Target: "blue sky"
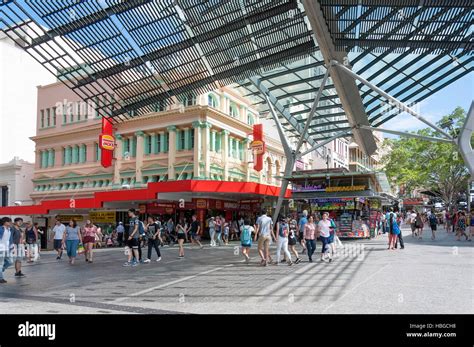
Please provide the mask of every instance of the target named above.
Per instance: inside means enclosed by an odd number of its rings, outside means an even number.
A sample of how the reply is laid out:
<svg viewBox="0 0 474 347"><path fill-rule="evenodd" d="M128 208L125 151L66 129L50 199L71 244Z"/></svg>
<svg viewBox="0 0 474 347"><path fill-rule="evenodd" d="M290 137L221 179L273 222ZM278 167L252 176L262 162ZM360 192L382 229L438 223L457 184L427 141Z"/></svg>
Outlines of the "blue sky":
<svg viewBox="0 0 474 347"><path fill-rule="evenodd" d="M440 120L443 116L452 112L458 106L462 106L467 112L474 98L474 74L471 73L453 83L421 102L418 110L422 116L433 122ZM382 127L393 130L404 131L412 131L428 127L426 125L414 117L407 114L401 114L384 124ZM387 137L393 137L386 134L384 135Z"/></svg>

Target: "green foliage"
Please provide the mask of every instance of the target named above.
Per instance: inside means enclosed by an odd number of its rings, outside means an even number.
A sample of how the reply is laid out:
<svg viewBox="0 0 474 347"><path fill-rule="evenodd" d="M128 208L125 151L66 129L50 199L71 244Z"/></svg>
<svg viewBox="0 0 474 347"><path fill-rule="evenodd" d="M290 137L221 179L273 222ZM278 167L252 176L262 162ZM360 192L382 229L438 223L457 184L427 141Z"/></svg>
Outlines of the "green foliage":
<svg viewBox="0 0 474 347"><path fill-rule="evenodd" d="M446 204L451 205L458 193L465 191L469 173L455 145L447 143L426 141L414 138L402 138L398 139L385 139L384 144L388 153L383 159L387 176L391 182L398 186L404 185L407 193L417 189L430 190L442 198ZM457 136L466 116L466 112L461 107L457 107L450 115L442 118L436 125L440 125L452 119L453 126L448 130L451 135ZM426 128L416 132L418 135L440 137L432 128Z"/></svg>

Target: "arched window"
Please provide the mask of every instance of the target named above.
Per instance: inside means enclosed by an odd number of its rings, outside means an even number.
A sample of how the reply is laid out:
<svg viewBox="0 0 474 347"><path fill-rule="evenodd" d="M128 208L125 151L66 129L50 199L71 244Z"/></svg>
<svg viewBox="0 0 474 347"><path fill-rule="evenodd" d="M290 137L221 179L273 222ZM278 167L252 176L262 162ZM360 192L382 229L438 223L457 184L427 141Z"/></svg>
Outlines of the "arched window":
<svg viewBox="0 0 474 347"><path fill-rule="evenodd" d="M214 94L210 93L209 95L208 93L208 106L215 108L218 108L218 100L216 96Z"/></svg>
<svg viewBox="0 0 474 347"><path fill-rule="evenodd" d="M254 125L255 123L255 119L253 114L249 113L248 114L247 121L248 125Z"/></svg>
<svg viewBox="0 0 474 347"><path fill-rule="evenodd" d="M196 105L196 96L191 94L190 94L183 97L182 100L184 106L191 106Z"/></svg>
<svg viewBox="0 0 474 347"><path fill-rule="evenodd" d="M239 111L237 105L233 103L230 103L229 110L229 115L234 118L239 118Z"/></svg>

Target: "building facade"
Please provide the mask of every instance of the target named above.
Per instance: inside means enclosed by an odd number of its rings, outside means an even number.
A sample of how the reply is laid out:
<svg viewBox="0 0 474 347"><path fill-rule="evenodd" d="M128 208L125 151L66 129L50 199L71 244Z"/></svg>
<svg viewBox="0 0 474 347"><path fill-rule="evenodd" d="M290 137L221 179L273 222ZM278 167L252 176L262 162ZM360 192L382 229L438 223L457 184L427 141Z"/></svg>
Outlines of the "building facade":
<svg viewBox="0 0 474 347"><path fill-rule="evenodd" d="M253 124L259 122L258 112L232 89L228 88L184 100L182 104L171 106L165 109L118 124L115 129L116 145L112 167L104 168L100 165L101 154L98 143L98 136L101 130L101 118L96 110L83 102L63 84L57 83L38 88L39 99L38 106L37 135L32 138L36 145L36 159L32 200L63 198L73 195L80 197L90 196L91 192L118 189L123 187L136 188L144 187L147 183L182 180L208 180L264 183L271 185L279 185L279 177L285 165L285 159L280 143L272 138L266 137L267 152L264 159L265 167L261 172L253 171L252 154L249 150Z"/></svg>
<svg viewBox="0 0 474 347"><path fill-rule="evenodd" d="M0 164L0 207L15 205L31 204L32 202L30 195L33 189L33 184L32 180L34 173L34 164L18 158L19 157L14 157L9 163Z"/></svg>

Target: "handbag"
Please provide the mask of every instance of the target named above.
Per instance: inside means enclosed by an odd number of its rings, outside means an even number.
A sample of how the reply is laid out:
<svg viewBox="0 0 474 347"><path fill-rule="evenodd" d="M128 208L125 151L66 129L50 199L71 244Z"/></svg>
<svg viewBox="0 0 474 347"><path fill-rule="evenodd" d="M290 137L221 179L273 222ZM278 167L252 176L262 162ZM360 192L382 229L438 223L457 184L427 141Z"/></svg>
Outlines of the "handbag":
<svg viewBox="0 0 474 347"><path fill-rule="evenodd" d="M84 254L85 252L85 251L84 247L82 243L81 242L78 246L77 250L77 254Z"/></svg>

